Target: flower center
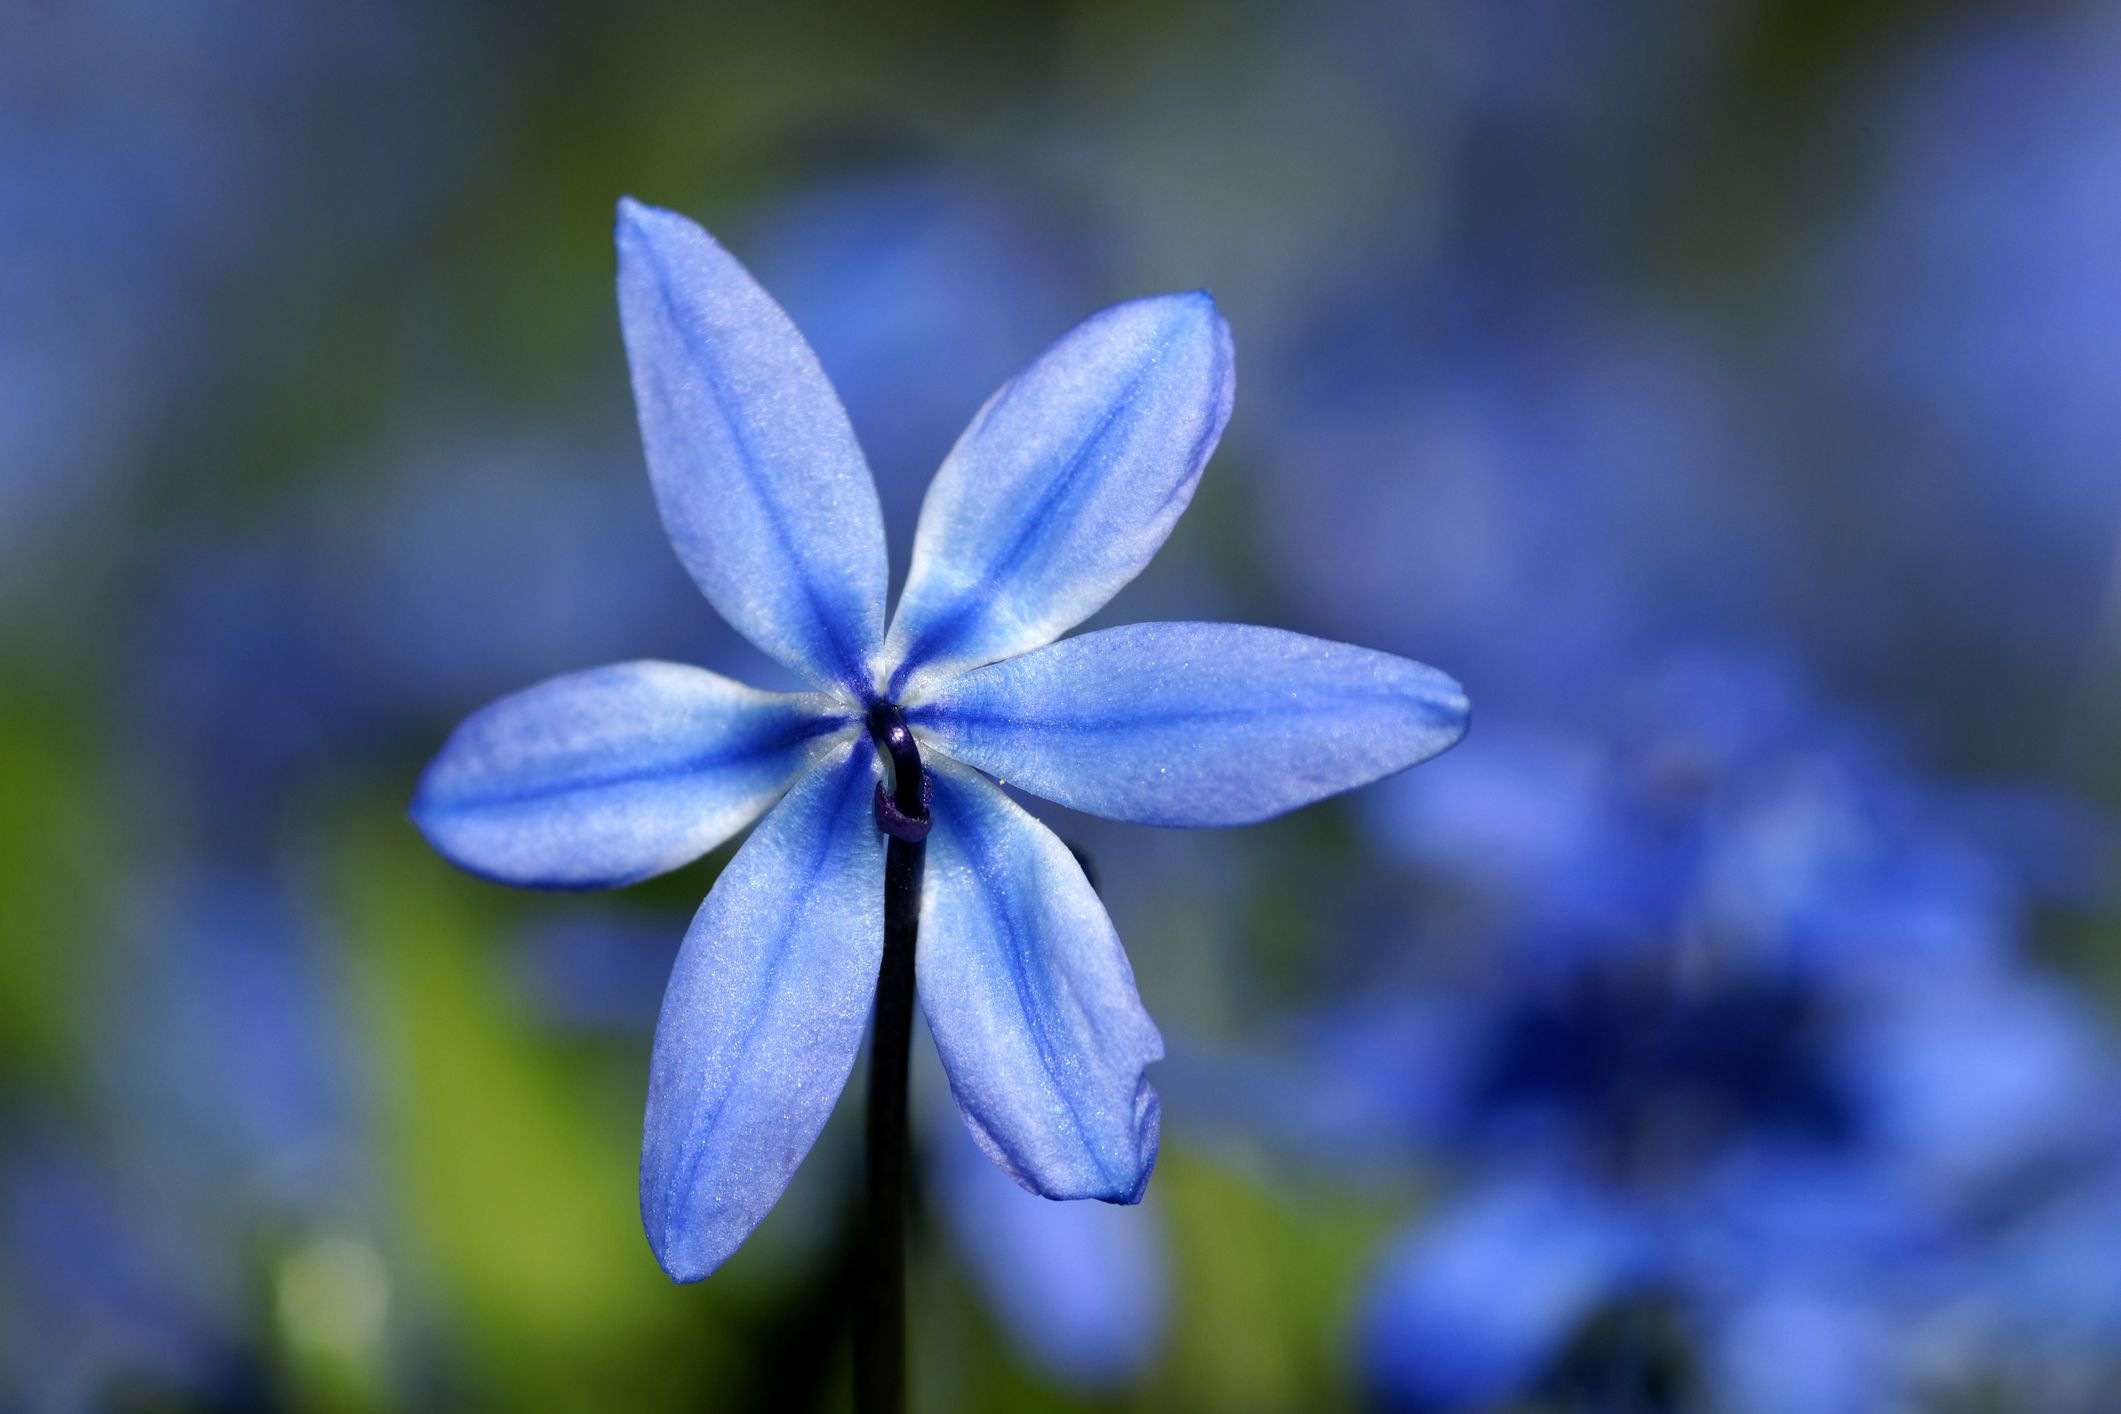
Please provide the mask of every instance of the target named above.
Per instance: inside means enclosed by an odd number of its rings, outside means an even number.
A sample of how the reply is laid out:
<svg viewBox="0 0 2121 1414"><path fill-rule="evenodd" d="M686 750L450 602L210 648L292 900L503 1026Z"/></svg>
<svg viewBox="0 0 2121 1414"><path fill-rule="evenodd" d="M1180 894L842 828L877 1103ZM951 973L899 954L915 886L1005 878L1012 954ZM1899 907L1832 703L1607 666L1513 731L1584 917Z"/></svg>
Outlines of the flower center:
<svg viewBox="0 0 2121 1414"><path fill-rule="evenodd" d="M1855 1140L1859 1118L1833 1070L1826 1031L1831 1020L1825 999L1795 981L1754 976L1688 986L1650 968L1591 968L1566 988L1525 999L1499 1030L1480 1079L1484 1107L1564 1114L1579 1124L1609 1161L1641 1177L1707 1162L1736 1142L1759 1134L1827 1148Z"/></svg>
<svg viewBox="0 0 2121 1414"><path fill-rule="evenodd" d="M922 765L917 744L901 710L894 703L879 700L870 708L866 722L884 768L884 779L877 785L876 806L879 824L886 834L910 843L924 840L931 827L932 784Z"/></svg>

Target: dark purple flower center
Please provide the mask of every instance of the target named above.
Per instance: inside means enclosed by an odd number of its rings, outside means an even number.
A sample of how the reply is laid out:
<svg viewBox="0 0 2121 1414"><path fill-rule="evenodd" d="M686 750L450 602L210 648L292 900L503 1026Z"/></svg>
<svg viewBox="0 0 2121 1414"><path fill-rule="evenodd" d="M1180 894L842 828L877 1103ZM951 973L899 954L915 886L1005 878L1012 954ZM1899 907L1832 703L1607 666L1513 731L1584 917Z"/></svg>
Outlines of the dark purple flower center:
<svg viewBox="0 0 2121 1414"><path fill-rule="evenodd" d="M880 827L890 836L910 842L923 841L931 828L932 785L924 769L915 739L901 709L891 702L879 700L868 709L867 725L884 767L884 779L877 787L876 806Z"/></svg>
<svg viewBox="0 0 2121 1414"><path fill-rule="evenodd" d="M1589 969L1558 986L1523 997L1504 1019L1482 1073L1474 1104L1487 1115L1542 1112L1587 1136L1595 1149L1625 1172L1645 1178L1697 1163L1747 1137L1830 1147L1852 1139L1857 1117L1834 1072L1828 1011L1817 991L1793 979L1757 976L1696 979L1654 967L1616 966Z"/></svg>

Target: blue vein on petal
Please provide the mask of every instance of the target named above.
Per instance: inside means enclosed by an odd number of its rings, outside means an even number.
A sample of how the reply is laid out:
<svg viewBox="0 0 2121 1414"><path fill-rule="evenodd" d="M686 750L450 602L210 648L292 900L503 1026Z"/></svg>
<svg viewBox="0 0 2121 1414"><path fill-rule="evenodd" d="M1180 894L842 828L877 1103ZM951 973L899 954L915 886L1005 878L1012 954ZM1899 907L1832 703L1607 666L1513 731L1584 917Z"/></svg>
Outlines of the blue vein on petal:
<svg viewBox="0 0 2121 1414"><path fill-rule="evenodd" d="M814 903L813 889L834 853L839 836L836 828L844 817L849 796L867 780L861 757L867 743L858 743L847 761L837 768L846 776L828 816L833 823L817 831L815 844L799 888L785 891L780 895L796 906L776 935L780 944L753 994L761 1003L748 1009L750 1018L732 1054L748 1057L753 1038L772 1010L770 1001L788 953L788 946L802 913ZM695 1143L695 1151L680 1165L674 1165L663 1186L661 1219L664 1241L668 1242L673 1200L681 1190L688 1193L697 1183L699 1167L706 1157L708 1145ZM685 1132L685 1142L692 1143L698 1135L711 1130L741 1086L731 1080L705 1116L696 1114Z"/></svg>
<svg viewBox="0 0 2121 1414"><path fill-rule="evenodd" d="M1044 490L1037 505L1025 515L1014 538L976 584L958 592L955 605L909 646L904 662L894 671L886 694L894 697L902 691L910 675L962 637L975 611L992 595L997 582L1020 567L1053 510L1075 488L1089 454L1101 441L1117 419L1129 408L1177 335L1175 329L1168 331L1143 362L1113 406L1075 449L1062 473ZM1176 485L1163 501L1164 506L1178 493ZM1015 393L1017 385L1013 380L1004 402ZM1001 411L1000 403L988 414L990 419ZM1224 356L1218 348L1218 366Z"/></svg>
<svg viewBox="0 0 2121 1414"><path fill-rule="evenodd" d="M662 780L673 780L725 765L788 749L851 724L851 717L821 717L804 720L774 736L734 741L674 762L616 770L595 776L571 778L505 792L480 794L452 801L434 802L423 782L417 799L422 812L443 816L459 815L469 811L512 807L565 795Z"/></svg>
<svg viewBox="0 0 2121 1414"><path fill-rule="evenodd" d="M796 579L813 621L822 629L837 657L840 680L858 691L866 691L870 685L860 670L863 655L850 650L838 619L821 604L807 562L797 555L792 538L776 504L766 494L754 469L751 444L730 400L725 396L722 364L712 351L700 342L679 309L666 280L658 279L658 288L671 324L691 357L711 372L705 383L737 447L742 479L751 491L788 562L803 565Z"/></svg>
<svg viewBox="0 0 2121 1414"><path fill-rule="evenodd" d="M1354 692L1338 691L1325 703L1306 702L1206 708L1188 707L1122 710L1101 714L1072 713L1064 716L1046 716L1035 713L973 707L950 701L924 703L907 711L908 722L934 725L943 734L954 724L999 725L1051 733L1088 733L1219 721L1238 722L1314 713L1357 704L1420 708L1437 726L1449 725L1463 716L1462 710L1415 697L1403 691Z"/></svg>
<svg viewBox="0 0 2121 1414"><path fill-rule="evenodd" d="M1025 940L1012 915L997 904L995 893L984 886L977 891L984 907L1008 937L1007 959L1011 967L1014 986L1042 1064L1065 1107L1085 1151L1107 1184L1119 1191L1132 1191L1133 1184L1119 1185L1102 1152L1092 1141L1074 1097L1059 1078L1064 1069L1052 1033L1051 1008L1041 1002L1030 978ZM957 835L974 868L974 878L983 881L1007 877L984 842L984 834L970 824L974 813L962 798L961 788L939 774L935 777L941 794L957 797L946 806L958 825ZM1013 1152L1010 1159L1019 1172L1029 1172ZM981 1120L979 1127L994 1139L993 1129Z"/></svg>

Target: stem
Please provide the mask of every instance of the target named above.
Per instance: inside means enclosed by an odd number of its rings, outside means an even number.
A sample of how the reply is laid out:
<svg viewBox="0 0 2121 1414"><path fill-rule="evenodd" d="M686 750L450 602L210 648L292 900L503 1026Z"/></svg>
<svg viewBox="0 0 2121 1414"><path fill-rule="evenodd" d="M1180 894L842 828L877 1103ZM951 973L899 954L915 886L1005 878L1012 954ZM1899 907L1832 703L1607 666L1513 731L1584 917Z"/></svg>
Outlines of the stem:
<svg viewBox="0 0 2121 1414"><path fill-rule="evenodd" d="M905 1400L905 1328L904 1293L907 1156L907 1083L914 990L914 956L925 845L894 839L888 843L885 882L885 937L873 1028L866 1132L866 1207L856 1319L856 1409L863 1414L901 1414Z"/></svg>
<svg viewBox="0 0 2121 1414"><path fill-rule="evenodd" d="M873 1024L865 1151L866 1183L865 1223L860 1246L855 1323L855 1407L859 1414L901 1414L905 1407L905 1239L908 1161L907 1086L917 938L928 821L928 783L910 732L896 707L880 703L871 711L869 725L885 763L887 784L878 791L879 824L889 835L884 886L884 937Z"/></svg>

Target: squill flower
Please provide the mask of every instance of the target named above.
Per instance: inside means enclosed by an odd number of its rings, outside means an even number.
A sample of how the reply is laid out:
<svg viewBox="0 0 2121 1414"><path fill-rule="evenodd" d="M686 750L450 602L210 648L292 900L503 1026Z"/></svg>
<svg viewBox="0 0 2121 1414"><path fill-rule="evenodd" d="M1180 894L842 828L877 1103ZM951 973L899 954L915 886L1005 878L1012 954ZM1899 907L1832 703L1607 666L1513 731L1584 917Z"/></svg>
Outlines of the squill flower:
<svg viewBox="0 0 2121 1414"><path fill-rule="evenodd" d="M1253 822L1404 769L1461 736L1468 706L1453 680L1416 662L1267 628L1203 623L1142 624L1053 641L1104 604L1153 557L1187 503L1232 408L1233 356L1226 324L1203 292L1142 299L1103 310L1069 332L981 408L927 492L905 589L886 631L886 552L877 494L850 425L815 357L781 309L715 241L683 217L626 200L618 213L619 302L650 473L664 524L685 567L731 626L816 685L810 693L761 692L695 667L640 661L563 676L492 704L461 725L420 780L412 816L441 853L499 882L550 888L609 888L680 867L765 816L710 890L677 958L656 1034L645 1121L640 1207L657 1258L681 1282L710 1274L760 1222L817 1136L851 1072L877 987L884 929L883 724L911 728L933 791L916 962L918 996L965 1123L985 1153L1027 1189L1049 1197L1139 1201L1157 1151L1160 1109L1143 1070L1163 1052L1109 918L1068 848L999 789L998 780L1105 817L1175 827Z"/></svg>
<svg viewBox="0 0 2121 1414"><path fill-rule="evenodd" d="M1951 787L1911 769L1878 727L1815 695L1794 662L1762 648L1724 646L1645 660L1608 681L1609 699L1579 691L1492 734L1476 770L1437 773L1450 818L1414 819L1401 842L1459 883L1444 923L1474 951L1409 992L1370 987L1303 1020L1300 1066L1189 1054L1179 1084L1196 1116L1221 1102L1313 1163L1406 1163L1454 1178L1377 1256L1357 1322L1359 1360L1372 1406L1432 1413L1509 1407L1710 1409L1752 1414L1909 1408L1961 1376L1932 1358L1979 1362L1986 1302L2039 1313L2040 1336L2104 1331L2111 1252L2094 1244L2044 1292L2019 1284L2003 1235L2115 1150L2117 1056L2095 1007L2020 957L2029 902L2071 879L2042 877L2104 833L2052 802L2017 801L2021 827L1999 832L2004 793ZM1385 941L1407 955L1441 939L1411 932ZM2055 1400L2005 1398L1991 1407L2053 1409Z"/></svg>

